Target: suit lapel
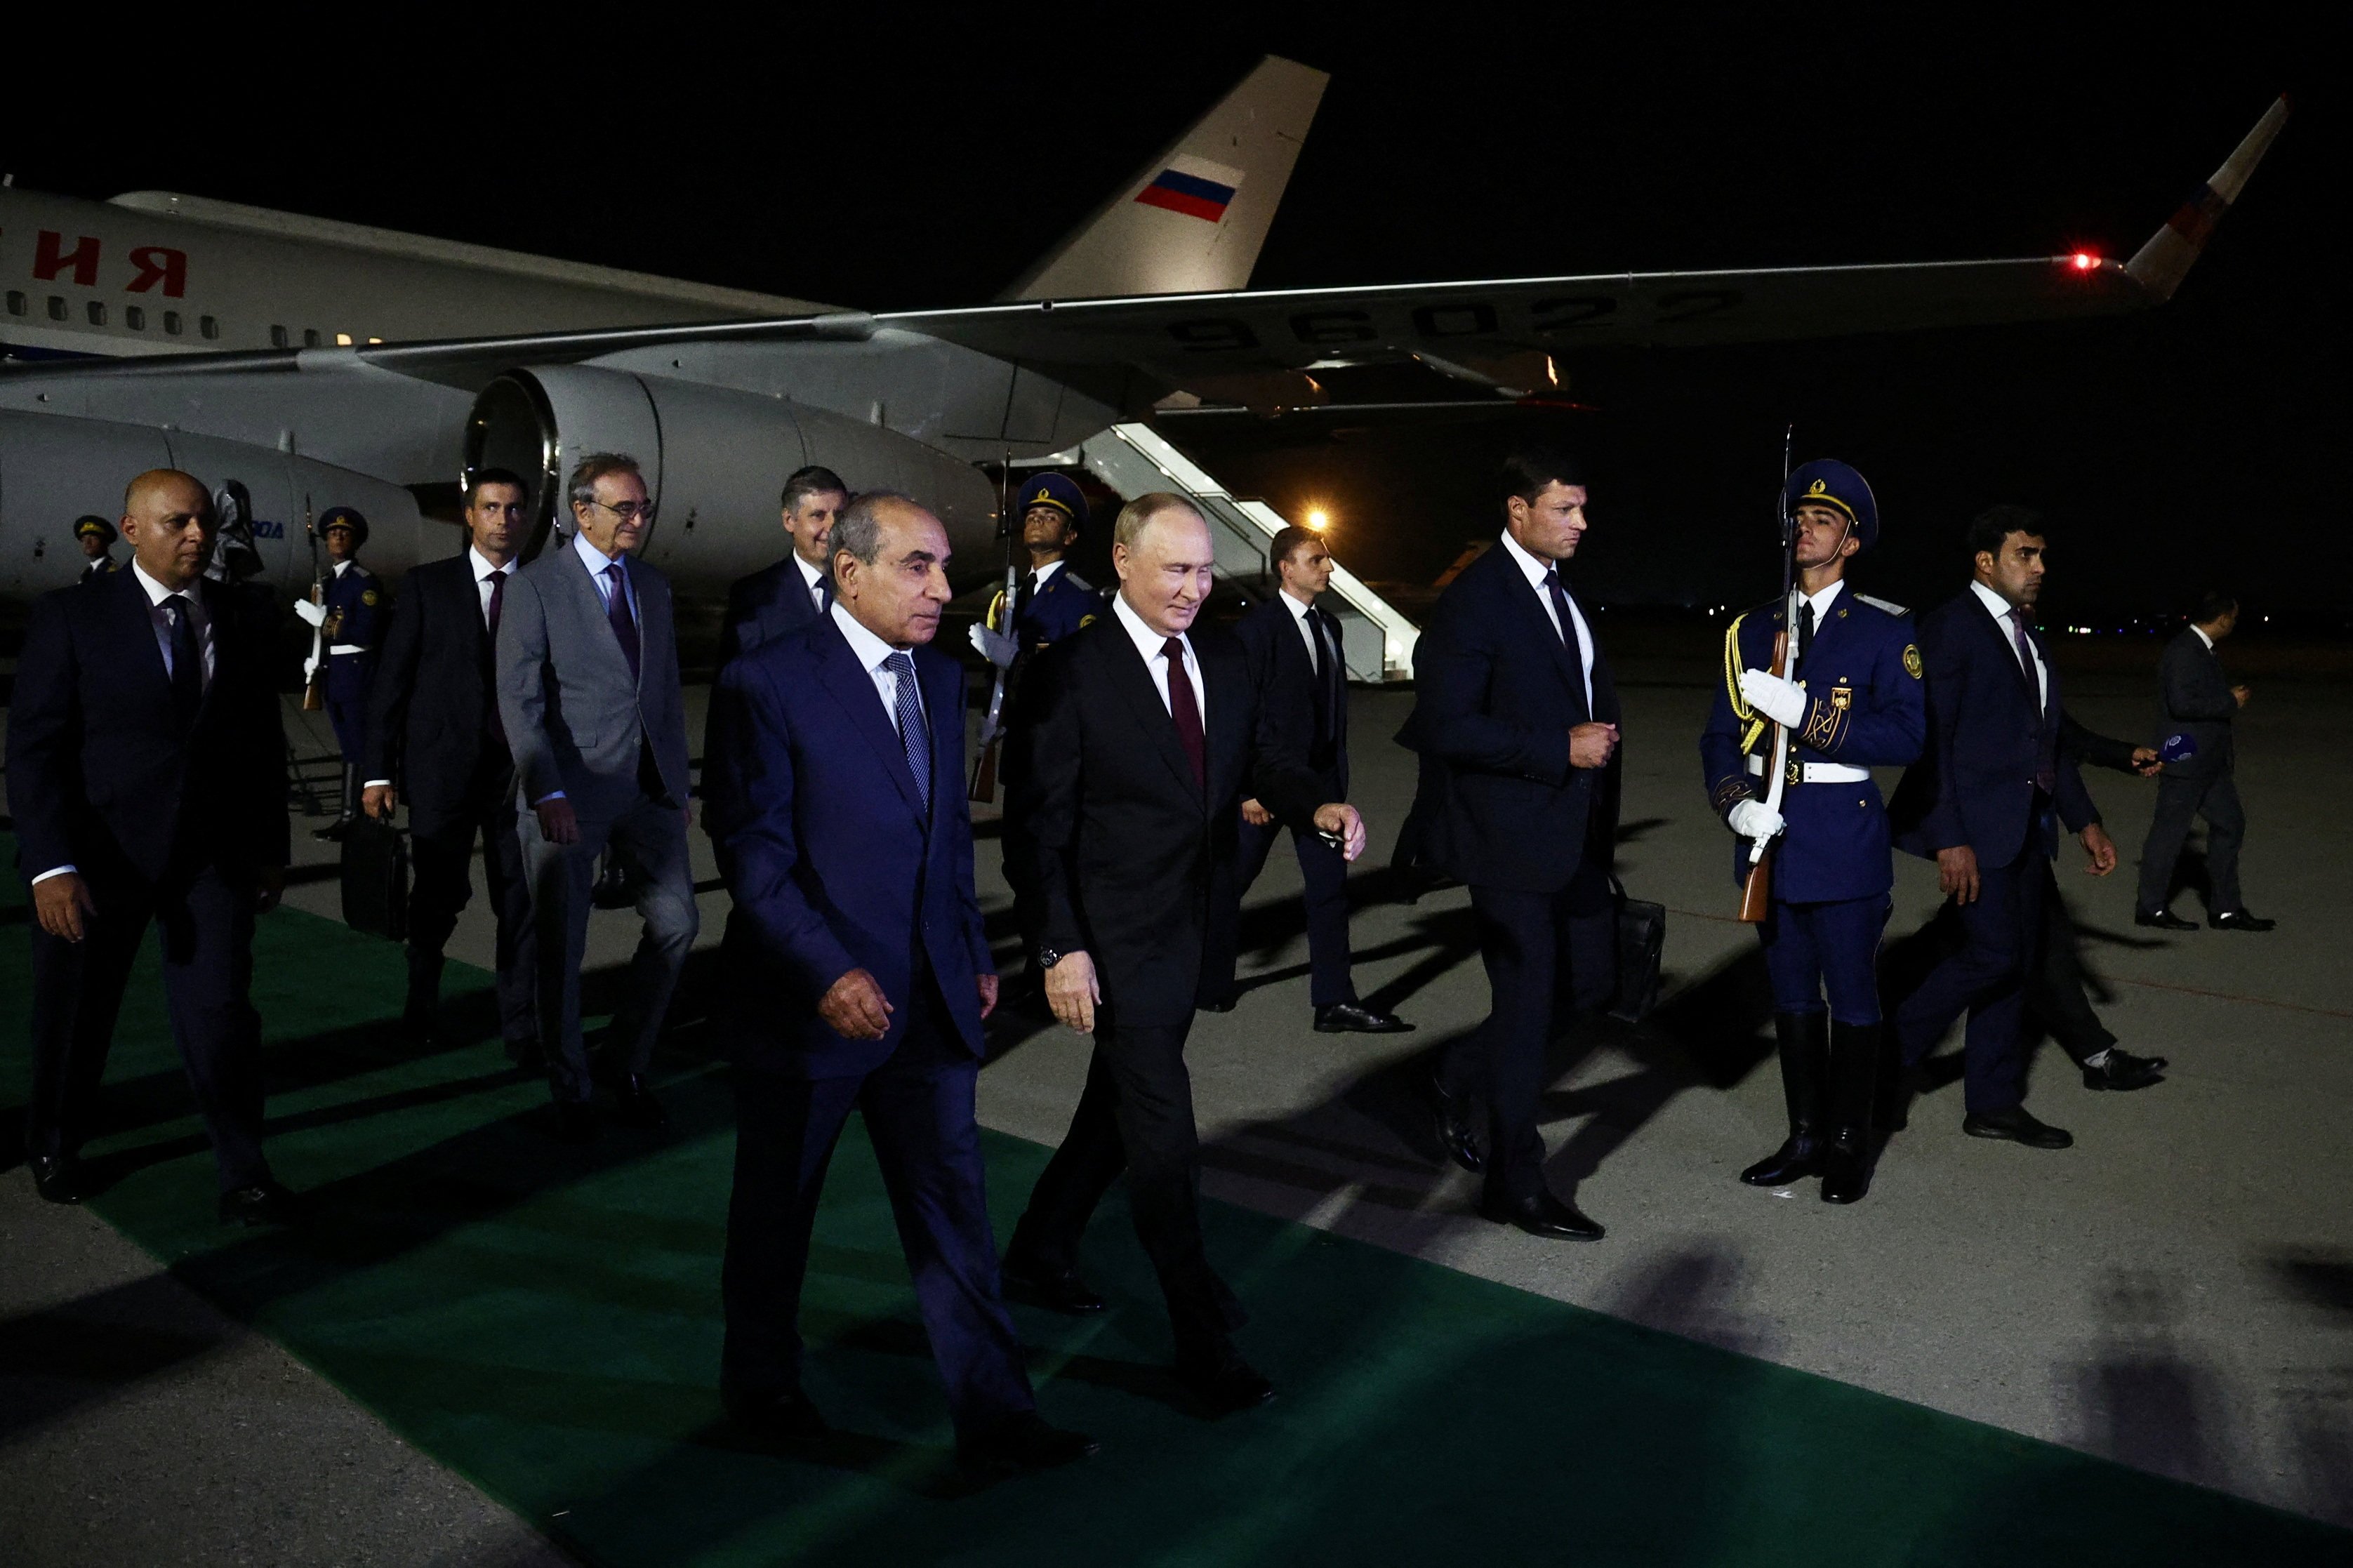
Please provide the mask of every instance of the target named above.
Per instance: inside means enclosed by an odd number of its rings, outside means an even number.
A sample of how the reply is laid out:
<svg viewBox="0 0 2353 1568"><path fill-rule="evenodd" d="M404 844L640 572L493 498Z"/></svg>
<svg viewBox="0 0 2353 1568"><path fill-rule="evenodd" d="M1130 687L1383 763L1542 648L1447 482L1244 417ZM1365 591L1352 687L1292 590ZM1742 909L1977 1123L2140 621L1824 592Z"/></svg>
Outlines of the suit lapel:
<svg viewBox="0 0 2353 1568"><path fill-rule="evenodd" d="M559 577L568 582L577 610L602 632L596 646L609 651L622 678L622 683L635 689L635 683L629 679L628 661L611 626L610 615L599 585L571 536L565 538L558 571ZM645 632L640 623L639 631L642 645Z"/></svg>
<svg viewBox="0 0 2353 1568"><path fill-rule="evenodd" d="M864 738L892 779L909 809L921 818L923 805L894 724L885 714L871 674L861 668L840 632L828 622L821 623L813 637L821 659L821 679L844 710L852 726ZM936 771L934 783L935 796L939 786Z"/></svg>
<svg viewBox="0 0 2353 1568"><path fill-rule="evenodd" d="M2003 659L2017 679L2020 691L2031 705L2037 700L2031 676L2021 660L2014 642L2002 620L1995 616L1972 589L1966 594L1974 616L2000 650ZM2044 660L2046 669L2050 667L2046 654ZM2030 639L2036 635L2030 631Z"/></svg>
<svg viewBox="0 0 2353 1568"><path fill-rule="evenodd" d="M1127 631L1125 625L1114 615L1097 624L1107 626L1098 639L1111 669L1111 679L1127 702L1136 721L1149 737L1172 773L1196 798L1203 798L1203 784L1195 778L1191 763L1178 739L1172 713L1164 704L1153 675Z"/></svg>
<svg viewBox="0 0 2353 1568"><path fill-rule="evenodd" d="M114 595L108 613L117 620L124 645L140 650L132 657L135 666L147 674L156 690L168 701L172 680L154 626L152 605L135 573L127 567L100 581L92 591Z"/></svg>
<svg viewBox="0 0 2353 1568"><path fill-rule="evenodd" d="M1524 636L1536 637L1551 650L1556 669L1567 686L1573 703L1578 710L1588 710L1582 668L1573 647L1576 628L1569 626L1556 628L1551 609L1545 602L1541 588L1528 580L1517 559L1500 542L1489 553L1499 556L1499 584L1524 628Z"/></svg>

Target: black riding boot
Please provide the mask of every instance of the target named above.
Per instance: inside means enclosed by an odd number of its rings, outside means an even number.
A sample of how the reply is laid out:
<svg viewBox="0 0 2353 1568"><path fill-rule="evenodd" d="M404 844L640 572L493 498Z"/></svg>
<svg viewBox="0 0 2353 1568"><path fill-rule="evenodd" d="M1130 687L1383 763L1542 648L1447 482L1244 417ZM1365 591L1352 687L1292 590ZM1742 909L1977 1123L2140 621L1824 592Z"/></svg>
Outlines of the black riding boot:
<svg viewBox="0 0 2353 1568"><path fill-rule="evenodd" d="M1779 1187L1820 1172L1824 1131L1823 1085L1828 1068L1827 1016L1822 1013L1775 1016L1779 1061L1790 1131L1787 1140L1774 1154L1743 1171L1740 1180L1754 1186Z"/></svg>
<svg viewBox="0 0 2353 1568"><path fill-rule="evenodd" d="M1858 1201L1868 1192L1872 1161L1872 1119L1883 1032L1881 1025L1831 1024L1827 1095L1831 1121L1830 1135L1821 1163L1821 1198L1830 1204L1850 1204Z"/></svg>
<svg viewBox="0 0 2353 1568"><path fill-rule="evenodd" d="M362 790L359 766L348 763L343 769L340 811L336 820L328 826L314 830L313 837L319 841L338 842L348 834L359 813Z"/></svg>

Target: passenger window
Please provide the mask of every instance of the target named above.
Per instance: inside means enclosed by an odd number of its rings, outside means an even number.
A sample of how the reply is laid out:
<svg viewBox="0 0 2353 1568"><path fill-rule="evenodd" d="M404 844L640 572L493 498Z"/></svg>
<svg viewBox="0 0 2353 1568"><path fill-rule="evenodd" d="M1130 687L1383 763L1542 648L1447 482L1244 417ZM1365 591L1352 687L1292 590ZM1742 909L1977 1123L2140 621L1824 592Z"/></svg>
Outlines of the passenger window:
<svg viewBox="0 0 2353 1568"><path fill-rule="evenodd" d="M102 327L107 324L107 311L105 304L101 301L92 300L86 304L86 317L90 325Z"/></svg>
<svg viewBox="0 0 2353 1568"><path fill-rule="evenodd" d="M202 315L199 320L199 328L201 335L207 340L216 340L221 333L216 318L210 315Z"/></svg>
<svg viewBox="0 0 2353 1568"><path fill-rule="evenodd" d="M167 333L176 335L183 333L183 320L177 311L167 310L164 316L164 329Z"/></svg>
<svg viewBox="0 0 2353 1568"><path fill-rule="evenodd" d="M28 300L26 295L21 291L11 290L6 293L6 307L9 314L18 316L26 315L28 309Z"/></svg>
<svg viewBox="0 0 2353 1568"><path fill-rule="evenodd" d="M134 331L143 331L145 327L145 320L143 309L138 306L128 306L125 311L125 319L126 326Z"/></svg>
<svg viewBox="0 0 2353 1568"><path fill-rule="evenodd" d="M270 329L270 336L273 346L281 349L290 346L290 337L288 330L284 325L273 324Z"/></svg>
<svg viewBox="0 0 2353 1568"><path fill-rule="evenodd" d="M63 297L54 295L47 298L47 310L50 320L62 322L69 320L69 314L68 304Z"/></svg>
<svg viewBox="0 0 2353 1568"><path fill-rule="evenodd" d="M322 334L318 329L305 329L303 334L305 347L315 347L322 346Z"/></svg>

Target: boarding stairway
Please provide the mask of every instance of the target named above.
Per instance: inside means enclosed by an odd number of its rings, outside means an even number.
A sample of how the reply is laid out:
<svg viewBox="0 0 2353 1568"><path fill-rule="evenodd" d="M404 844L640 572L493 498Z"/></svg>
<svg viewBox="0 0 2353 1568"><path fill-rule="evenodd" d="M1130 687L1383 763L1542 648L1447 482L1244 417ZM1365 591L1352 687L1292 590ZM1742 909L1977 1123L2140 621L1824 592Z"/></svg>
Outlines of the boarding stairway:
<svg viewBox="0 0 2353 1568"><path fill-rule="evenodd" d="M1230 579L1261 579L1267 571L1267 551L1274 535L1290 524L1262 500L1237 499L1206 471L1145 424L1129 423L1113 426L1080 446L1079 459L1099 479L1126 500L1154 491L1176 491L1191 500L1211 525L1217 574ZM1379 683L1411 679L1418 628L1359 579L1336 565L1324 601L1342 628L1342 657L1351 681Z"/></svg>

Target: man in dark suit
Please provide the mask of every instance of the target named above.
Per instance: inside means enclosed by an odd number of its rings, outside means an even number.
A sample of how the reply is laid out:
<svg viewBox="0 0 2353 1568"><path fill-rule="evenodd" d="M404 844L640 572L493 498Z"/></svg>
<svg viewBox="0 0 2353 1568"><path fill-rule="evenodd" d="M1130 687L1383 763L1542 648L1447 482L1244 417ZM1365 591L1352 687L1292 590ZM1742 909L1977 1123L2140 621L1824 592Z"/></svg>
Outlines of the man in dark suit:
<svg viewBox="0 0 2353 1568"><path fill-rule="evenodd" d="M2097 1091L2133 1091L2161 1082L2168 1058L2138 1056L2125 1049L2100 1019L2091 1001L2076 922L2058 888L2055 873L2046 861L2044 869L2048 914L2042 958L2028 983L2025 1005L2031 1020L2044 1028L2080 1069L2085 1088ZM2060 747L2079 763L2150 779L2162 772L2158 749L2101 735L2063 712ZM2100 875L2097 861L2084 869Z"/></svg>
<svg viewBox="0 0 2353 1568"><path fill-rule="evenodd" d="M1319 534L1292 526L1273 537L1269 559L1281 584L1278 594L1247 612L1235 627L1258 687L1283 689L1277 710L1304 717L1308 723L1293 742L1318 778L1322 798L1345 801L1348 790L1347 687L1338 621L1316 603L1329 587L1334 563ZM1318 1032L1401 1033L1413 1026L1361 1004L1353 983L1345 862L1322 835L1293 831L1293 845L1304 883L1314 1026ZM1255 798L1244 799L1229 885L1221 883L1210 909L1200 1002L1203 1010L1222 1013L1233 1007L1240 902L1262 869L1278 830L1271 816Z"/></svg>
<svg viewBox="0 0 2353 1568"><path fill-rule="evenodd" d="M1897 1046L1906 1068L1916 1068L1966 1009L1966 1133L2051 1150L2070 1146L2072 1137L2024 1110L2024 1007L2030 975L2042 956L2058 821L2081 838L2097 875L2113 871L2116 858L2071 752L2060 744L2064 710L2058 676L2031 616L2046 572L2044 529L2040 515L2023 507L1996 506L1972 521L1968 534L1975 574L1967 591L1920 619L1918 640L1925 668L1929 724L1927 749L1904 777L1889 810L1898 847L1937 860L1941 888L1956 905L1966 945L1936 966L1894 1014Z"/></svg>
<svg viewBox="0 0 2353 1568"><path fill-rule="evenodd" d="M2166 647L2160 666L2162 715L2168 737L2185 736L2194 748L2187 757L2166 763L2158 784L2158 798L2141 858L2135 921L2142 926L2178 931L2196 930L2195 923L2172 914L2168 906L2176 868L2194 816L2206 820L2209 924L2219 930L2260 932L2273 931L2276 921L2253 915L2242 902L2237 866L2245 829L2244 813L2236 787L2232 719L2252 695L2248 687L2229 683L2219 658L2218 645L2234 631L2240 607L2232 595L2210 591L2200 601L2192 623Z"/></svg>
<svg viewBox="0 0 2353 1568"><path fill-rule="evenodd" d="M1044 651L1029 675L1014 745L1022 752L1021 788L1009 805L1031 838L1045 911L1036 963L1054 1016L1096 1041L1089 1076L1067 1136L1041 1175L1006 1254L1005 1277L1011 1293L1062 1311L1100 1311L1103 1304L1075 1272L1079 1240L1103 1194L1124 1168L1134 1223L1167 1299L1180 1379L1208 1414L1227 1414L1270 1399L1273 1387L1241 1359L1229 1338L1245 1315L1206 1257L1198 1212L1198 1142L1183 1053L1199 982L1212 869L1231 856L1243 794L1254 795L1288 826L1334 834L1351 860L1363 848L1364 826L1353 806L1322 800L1322 784L1291 744L1303 722L1275 711L1250 682L1246 658L1234 640L1193 627L1211 584L1213 554L1208 525L1183 497L1159 492L1133 500L1116 520L1112 556L1122 584L1109 614Z"/></svg>
<svg viewBox="0 0 2353 1568"><path fill-rule="evenodd" d="M1507 458L1500 485L1505 526L1499 542L1466 567L1440 596L1417 646L1417 704L1399 740L1425 759L1425 784L1439 798L1415 806L1425 824L1419 855L1469 887L1493 999L1485 1024L1446 1053L1433 1082L1441 1142L1460 1164L1486 1171L1481 1214L1539 1236L1599 1240L1604 1228L1547 1188L1537 1116L1548 1045L1567 1007L1599 1005L1615 985L1610 873L1618 807L1619 700L1588 611L1569 591L1561 572L1586 531L1588 491L1581 466L1567 454L1535 449ZM1482 1089L1487 1100L1489 1139L1482 1147L1472 1118L1472 1095Z"/></svg>
<svg viewBox="0 0 2353 1568"><path fill-rule="evenodd" d="M364 801L370 816L384 820L405 800L412 833L415 881L410 898L405 1030L425 1042L436 1033L444 949L471 893L470 865L479 832L496 926L497 984L502 1037L517 1061L537 1064L531 907L518 829L515 773L496 700L495 641L524 527L528 498L520 478L506 469L489 468L471 475L464 519L470 543L463 555L412 568L383 637L370 704Z"/></svg>
<svg viewBox="0 0 2353 1568"><path fill-rule="evenodd" d="M793 472L785 483L781 498L782 522L790 546L785 558L731 584L722 631L720 661L723 666L737 655L816 620L831 602L829 531L849 500L846 484L830 468L809 465Z"/></svg>
<svg viewBox="0 0 2353 1568"><path fill-rule="evenodd" d="M264 602L201 578L215 532L210 496L193 476L169 469L143 473L128 487L121 529L133 553L130 567L38 600L17 668L7 731L7 798L33 901L33 1083L26 1115L26 1148L38 1193L52 1201L77 1202L86 1188L78 1163L126 982L149 924L159 924L167 1015L216 1157L223 1222L283 1223L291 1197L272 1177L263 1152L260 1022L249 998L255 916L278 901L289 853L284 740L272 668L278 627Z"/></svg>
<svg viewBox="0 0 2353 1568"><path fill-rule="evenodd" d="M499 713L531 813L521 826L534 921L537 1025L563 1138L578 1142L595 1138L592 1069L581 1027L579 983L597 858L609 848L628 870L644 931L605 1048L623 1121L639 1128L660 1127L666 1119L646 1079L654 1047L699 924L688 846L689 767L670 587L663 573L631 555L652 524L654 508L634 459L617 454L591 454L575 466L567 487L575 531L521 571L507 586L495 650Z"/></svg>
<svg viewBox="0 0 2353 1568"><path fill-rule="evenodd" d="M973 837L962 794L964 684L959 665L930 647L950 594L946 531L934 514L896 492L871 491L846 510L833 529L835 599L827 616L729 662L713 700L707 787L725 823L736 914L723 951L730 1034L738 1068L739 1131L723 1278L726 1325L722 1394L740 1423L780 1436L816 1436L825 1426L802 1391L797 1317L813 1222L830 1153L850 1110L861 1110L885 1182L966 1463L989 1471L1040 1468L1092 1454L1092 1439L1050 1428L1037 1415L1014 1329L1001 1300L975 1109L983 1023L999 990L975 892Z"/></svg>

